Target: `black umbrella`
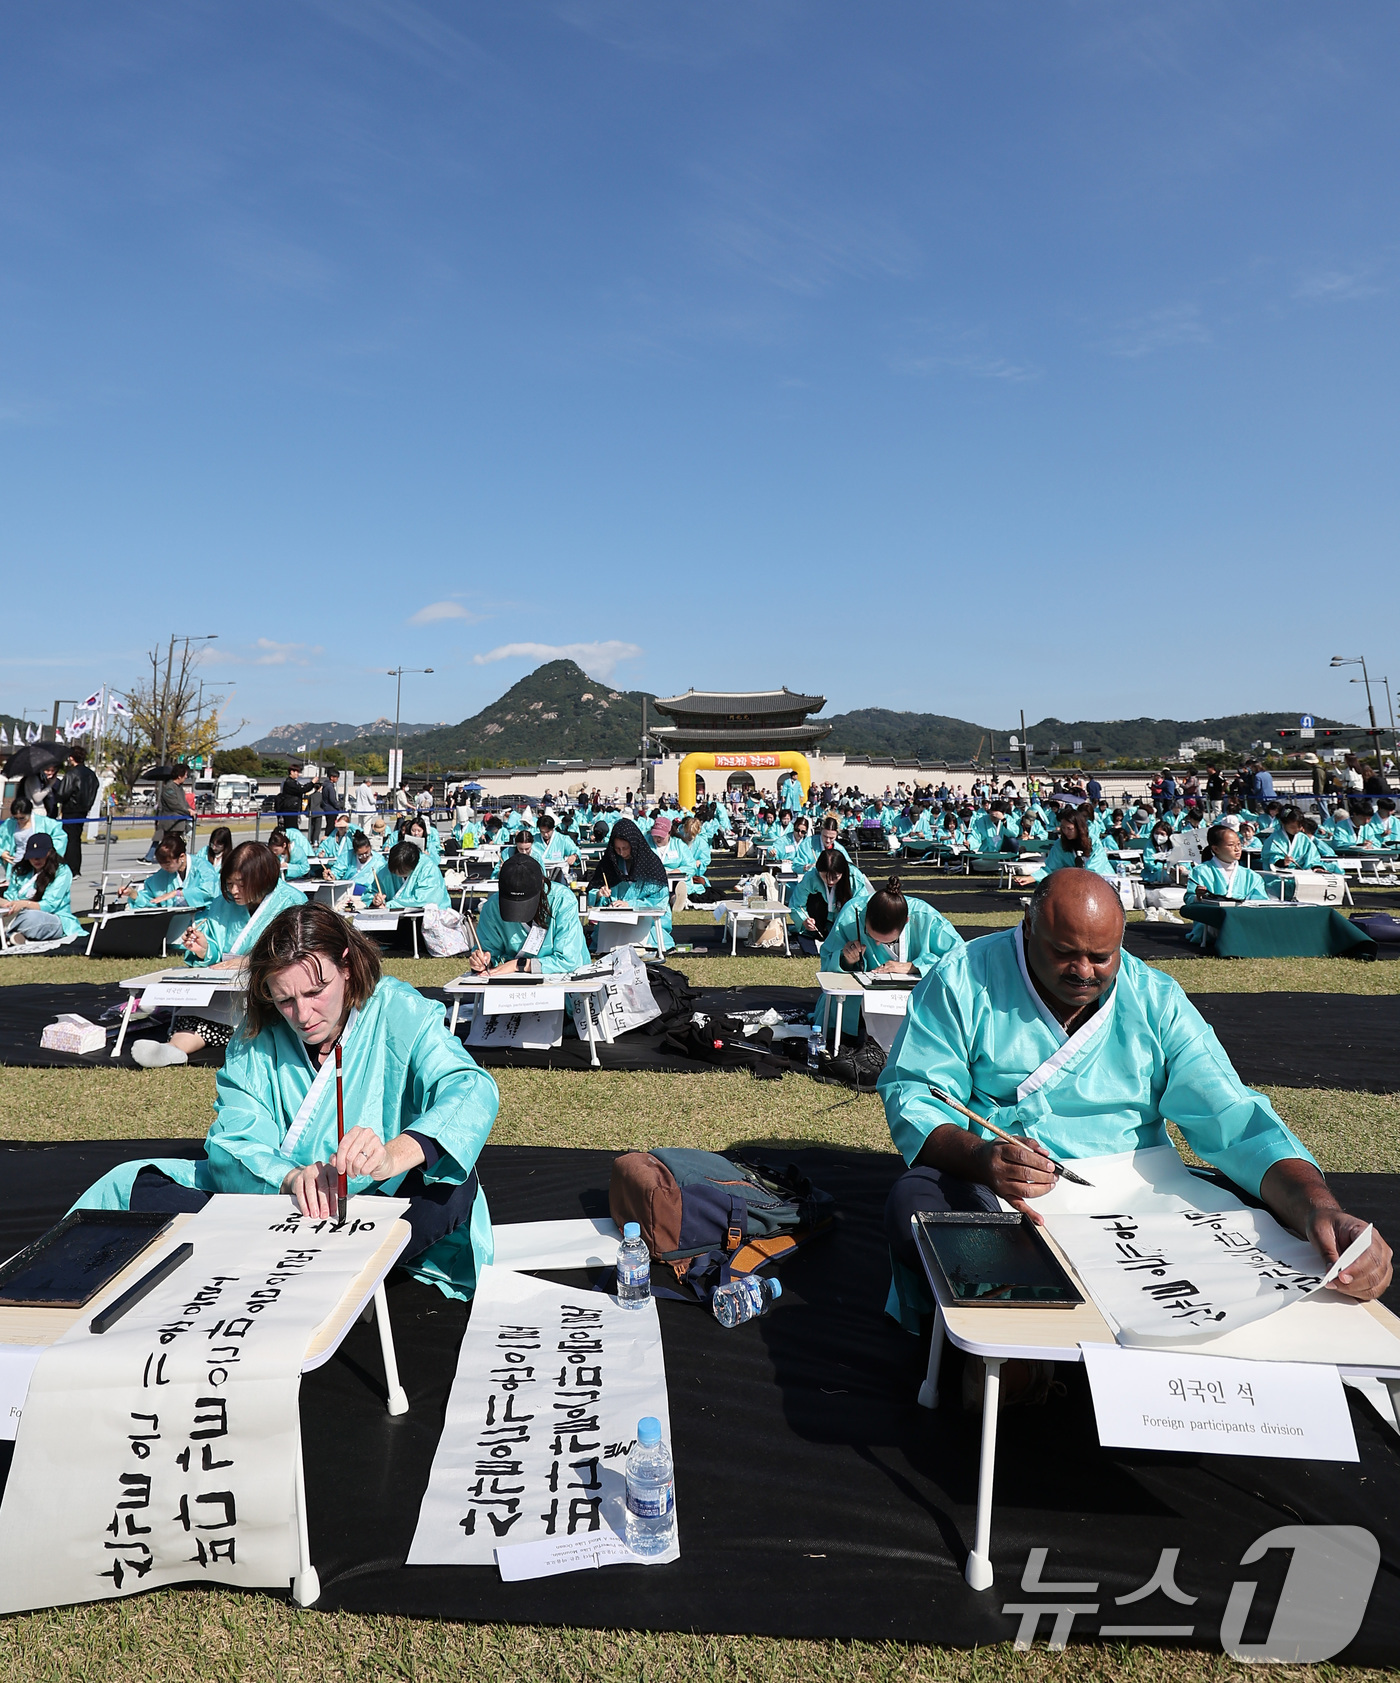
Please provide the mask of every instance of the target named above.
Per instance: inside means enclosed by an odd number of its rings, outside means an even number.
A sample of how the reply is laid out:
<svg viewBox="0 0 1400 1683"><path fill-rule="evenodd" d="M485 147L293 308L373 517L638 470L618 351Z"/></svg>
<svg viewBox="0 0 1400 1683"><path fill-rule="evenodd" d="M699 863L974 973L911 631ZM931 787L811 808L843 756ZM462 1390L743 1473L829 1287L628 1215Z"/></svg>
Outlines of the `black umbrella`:
<svg viewBox="0 0 1400 1683"><path fill-rule="evenodd" d="M135 781L140 782L168 781L173 779L175 772L173 765L155 764L140 770Z"/></svg>
<svg viewBox="0 0 1400 1683"><path fill-rule="evenodd" d="M41 741L23 746L8 757L3 768L3 774L6 778L19 779L36 775L47 767L61 765L68 757L68 746Z"/></svg>

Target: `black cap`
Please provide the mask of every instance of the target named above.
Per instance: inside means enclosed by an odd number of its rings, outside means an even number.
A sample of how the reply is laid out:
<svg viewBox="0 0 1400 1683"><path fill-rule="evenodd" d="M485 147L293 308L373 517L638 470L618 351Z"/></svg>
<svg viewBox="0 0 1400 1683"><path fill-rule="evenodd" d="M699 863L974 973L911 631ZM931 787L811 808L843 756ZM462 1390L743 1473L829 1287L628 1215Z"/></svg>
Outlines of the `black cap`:
<svg viewBox="0 0 1400 1683"><path fill-rule="evenodd" d="M31 836L25 846L23 857L27 862L37 864L46 858L54 849L53 839L49 834L40 832Z"/></svg>
<svg viewBox="0 0 1400 1683"><path fill-rule="evenodd" d="M512 922L530 922L537 912L544 889L544 873L538 862L530 857L515 853L502 864L499 877L498 910L502 920Z"/></svg>

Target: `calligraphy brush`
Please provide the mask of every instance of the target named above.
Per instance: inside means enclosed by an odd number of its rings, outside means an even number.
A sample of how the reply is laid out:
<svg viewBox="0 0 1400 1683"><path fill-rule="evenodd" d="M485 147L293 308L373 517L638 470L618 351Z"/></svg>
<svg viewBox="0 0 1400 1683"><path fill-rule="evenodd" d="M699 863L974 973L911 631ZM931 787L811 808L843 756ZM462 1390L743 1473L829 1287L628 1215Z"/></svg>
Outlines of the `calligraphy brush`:
<svg viewBox="0 0 1400 1683"><path fill-rule="evenodd" d="M342 1046L338 1039L334 1049L336 1074L337 1118L337 1132L338 1148L343 1145L345 1132L342 1055ZM346 1209L348 1198L347 1174L342 1170L338 1175L337 1189L338 1201L338 1213L341 1223L346 1219Z"/></svg>
<svg viewBox="0 0 1400 1683"><path fill-rule="evenodd" d="M1014 1145L1031 1144L1044 1155L1050 1157L1037 1142L1014 1136L986 1119L977 1115L940 1087L930 1083L929 1088L934 1097L1004 1141ZM1053 1158L1049 1158L1056 1176L1061 1177L1074 1184L1092 1189L1093 1185Z"/></svg>

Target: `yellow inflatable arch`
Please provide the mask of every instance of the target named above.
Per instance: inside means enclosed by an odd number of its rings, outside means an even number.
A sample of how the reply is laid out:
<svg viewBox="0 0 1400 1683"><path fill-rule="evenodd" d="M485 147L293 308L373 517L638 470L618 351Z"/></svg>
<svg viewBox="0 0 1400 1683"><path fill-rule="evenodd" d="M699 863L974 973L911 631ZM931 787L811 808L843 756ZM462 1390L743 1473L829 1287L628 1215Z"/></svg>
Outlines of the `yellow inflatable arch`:
<svg viewBox="0 0 1400 1683"><path fill-rule="evenodd" d="M787 751L770 753L690 753L683 758L678 769L678 800L682 810L692 810L696 803L696 773L702 771L721 771L727 774L734 771L790 771L799 781L805 802L810 791L811 775L808 761L803 753Z"/></svg>

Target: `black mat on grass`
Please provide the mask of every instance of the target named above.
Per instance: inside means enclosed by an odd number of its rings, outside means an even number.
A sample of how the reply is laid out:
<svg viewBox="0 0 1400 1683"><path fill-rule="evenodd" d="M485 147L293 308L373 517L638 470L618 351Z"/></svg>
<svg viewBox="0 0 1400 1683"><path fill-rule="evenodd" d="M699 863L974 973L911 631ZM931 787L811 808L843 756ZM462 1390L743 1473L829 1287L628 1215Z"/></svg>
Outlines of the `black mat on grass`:
<svg viewBox="0 0 1400 1683"><path fill-rule="evenodd" d="M1190 1000L1216 1032L1242 1079L1252 1085L1329 1088L1376 1092L1400 1092L1400 996L1264 992L1258 993L1193 993Z"/></svg>
<svg viewBox="0 0 1400 1683"><path fill-rule="evenodd" d="M134 1040L143 1038L167 1039L168 1020L163 1018L134 1023L129 1029L119 1061L109 1056L116 1042L118 1024L110 1023L106 1048L80 1055L48 1050L40 1045L43 1029L61 1014L75 1013L97 1023L108 1007L124 1005L131 995L114 983L35 983L0 987L0 1066L39 1067L116 1067L137 1068L129 1049ZM223 1050L207 1048L189 1060L195 1067L220 1067L223 1062Z"/></svg>
<svg viewBox="0 0 1400 1683"><path fill-rule="evenodd" d="M302 1383L302 1412L312 1551L322 1582L321 1610L546 1625L928 1642L966 1646L1014 1638L1021 1617L1004 1606L1070 1600L1097 1608L1074 1619L1071 1640L1092 1639L1100 1622L1191 1625L1183 1646L1214 1650L1232 1582L1258 1582L1247 1640L1259 1640L1271 1620L1290 1555L1284 1549L1241 1571L1242 1554L1270 1529L1295 1524L1359 1525L1379 1540L1383 1558L1363 1626L1338 1663L1400 1664L1400 1456L1395 1435L1349 1393L1361 1461L1357 1465L1101 1450L1081 1367L1059 1367L1066 1389L1044 1408L1007 1411L1001 1419L992 1546L995 1587L977 1595L960 1576L975 1514L978 1420L960 1412L957 1360L945 1367L942 1408L930 1414L915 1403L926 1349L882 1316L888 1268L879 1215L899 1162L886 1154L771 1146L838 1196L839 1229L783 1266L784 1302L764 1321L726 1333L702 1308L661 1302L683 1558L667 1568L613 1568L507 1586L493 1568L403 1567L442 1422L467 1308L408 1281L391 1281L389 1301L410 1414L393 1420L385 1413L376 1329L358 1325L336 1357ZM15 1244L37 1237L97 1174L134 1154L196 1155L195 1142L110 1142L55 1146L0 1146L0 1225ZM611 1153L487 1146L479 1166L496 1221L565 1218L603 1210ZM1400 1228L1400 1178L1340 1175L1332 1181L1345 1205L1394 1231ZM1149 1580L1165 1547L1180 1550L1175 1582L1198 1601L1187 1608L1156 1595L1123 1611L1113 1604ZM1095 1583L1094 1592L1027 1594L1019 1584L1031 1548L1048 1549L1044 1578Z"/></svg>

